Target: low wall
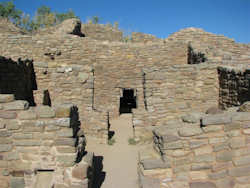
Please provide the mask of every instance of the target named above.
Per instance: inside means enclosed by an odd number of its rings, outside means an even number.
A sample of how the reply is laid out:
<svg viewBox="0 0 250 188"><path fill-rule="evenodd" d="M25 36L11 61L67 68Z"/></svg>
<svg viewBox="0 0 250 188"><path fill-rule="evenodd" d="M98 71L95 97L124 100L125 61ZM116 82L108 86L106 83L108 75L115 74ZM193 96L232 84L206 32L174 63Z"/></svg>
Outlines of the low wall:
<svg viewBox="0 0 250 188"><path fill-rule="evenodd" d="M41 186L48 187L63 187L68 188L73 186L81 188L86 187L90 184L91 176L89 175L92 169L92 160L93 154L90 153L84 156L85 140L83 132L80 129L80 122L78 119L78 108L70 104L58 105L52 108L48 106L29 107L28 101L18 100L14 100L14 95L0 95L0 183L2 188L36 188Z"/></svg>
<svg viewBox="0 0 250 188"><path fill-rule="evenodd" d="M157 179L160 181L161 187L190 188L206 187L213 188L245 188L250 186L250 117L250 113L246 112L235 112L230 113L211 115L204 115L199 118L197 116L197 123L179 123L179 128L172 129L168 126L162 126L157 128L153 131L154 135L154 146L162 157L163 161L159 159L154 160L150 159L141 159L140 164L141 173L146 177ZM201 118L201 125L198 121Z"/></svg>

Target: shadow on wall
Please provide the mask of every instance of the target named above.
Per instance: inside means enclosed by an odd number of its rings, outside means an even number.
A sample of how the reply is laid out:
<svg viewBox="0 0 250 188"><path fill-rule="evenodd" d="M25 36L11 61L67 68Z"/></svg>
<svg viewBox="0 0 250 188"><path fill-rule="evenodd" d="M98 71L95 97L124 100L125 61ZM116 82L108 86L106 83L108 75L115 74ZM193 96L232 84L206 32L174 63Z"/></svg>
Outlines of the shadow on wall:
<svg viewBox="0 0 250 188"><path fill-rule="evenodd" d="M25 100L29 102L30 106L34 106L36 105L34 100L33 91L33 90L37 90L36 76L34 71L33 60L25 60L23 61L20 59L16 62L10 59L0 56L0 94L14 94L16 100Z"/></svg>
<svg viewBox="0 0 250 188"><path fill-rule="evenodd" d="M101 188L101 184L102 185L104 181L106 176L106 172L103 171L103 156L94 156L93 161L93 170L94 168L93 181L92 188Z"/></svg>

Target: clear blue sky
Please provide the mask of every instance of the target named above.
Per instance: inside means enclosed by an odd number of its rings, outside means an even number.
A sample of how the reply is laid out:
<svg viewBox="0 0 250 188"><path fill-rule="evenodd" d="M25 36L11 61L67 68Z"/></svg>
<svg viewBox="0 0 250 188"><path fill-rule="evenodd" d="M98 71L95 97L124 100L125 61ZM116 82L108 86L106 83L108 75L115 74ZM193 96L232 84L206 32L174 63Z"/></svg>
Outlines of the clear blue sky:
<svg viewBox="0 0 250 188"><path fill-rule="evenodd" d="M127 32L133 31L149 33L161 38L165 38L170 34L186 27L195 27L202 28L207 31L212 33L221 34L234 39L238 42L246 43L250 43L250 0L119 0L40 0L14 0L16 7L32 15L39 6L44 5L51 7L53 11L63 12L71 8L82 21L86 21L88 17L97 16L100 18L100 23L113 23L117 20L121 29Z"/></svg>

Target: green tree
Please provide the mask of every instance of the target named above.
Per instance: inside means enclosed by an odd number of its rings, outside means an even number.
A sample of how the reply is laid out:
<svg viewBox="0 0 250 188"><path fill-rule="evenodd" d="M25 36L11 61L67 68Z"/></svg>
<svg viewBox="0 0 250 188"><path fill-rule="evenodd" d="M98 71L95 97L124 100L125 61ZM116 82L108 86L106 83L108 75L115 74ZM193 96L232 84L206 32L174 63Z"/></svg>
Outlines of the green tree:
<svg viewBox="0 0 250 188"><path fill-rule="evenodd" d="M35 17L34 16L33 20L35 27L33 28L40 28L47 27L55 25L56 22L56 18L55 13L53 13L49 7L45 6L41 6L41 7L37 9Z"/></svg>
<svg viewBox="0 0 250 188"><path fill-rule="evenodd" d="M97 24L98 24L100 20L98 16L93 16L92 19L92 23Z"/></svg>
<svg viewBox="0 0 250 188"><path fill-rule="evenodd" d="M0 5L0 16L8 19L14 23L15 25L19 25L21 21L21 19L22 11L15 8L15 6L12 1L8 1L4 2L1 2Z"/></svg>

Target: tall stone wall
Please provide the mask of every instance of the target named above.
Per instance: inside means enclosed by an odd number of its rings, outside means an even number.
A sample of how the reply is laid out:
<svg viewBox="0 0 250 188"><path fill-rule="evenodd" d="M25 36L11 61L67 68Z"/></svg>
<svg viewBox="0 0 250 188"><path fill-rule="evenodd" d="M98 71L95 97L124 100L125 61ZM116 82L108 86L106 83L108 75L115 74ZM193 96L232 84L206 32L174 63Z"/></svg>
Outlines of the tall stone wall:
<svg viewBox="0 0 250 188"><path fill-rule="evenodd" d="M139 169L141 174L147 178L154 179L156 183L154 187L196 188L204 187L215 188L231 188L235 187L244 188L250 186L250 154L249 150L250 144L250 117L248 112L235 112L229 113L213 115L207 115L196 119L198 123L183 123L179 122L179 126L172 129L167 126L162 126L157 128L153 131L154 135L154 146L161 156L161 159L155 159L149 158L145 155L141 155ZM201 125L199 122L201 118Z"/></svg>
<svg viewBox="0 0 250 188"><path fill-rule="evenodd" d="M161 43L162 42L163 44L164 40L156 37L156 36L149 34L147 34L139 32L132 32L131 39L132 42L150 43L155 42Z"/></svg>
<svg viewBox="0 0 250 188"><path fill-rule="evenodd" d="M14 100L14 96L9 94L2 94L0 97L0 149L0 179L1 187L6 188L37 188L41 186L46 187L58 187L62 186L67 187L88 187L90 175L88 175L92 167L92 159L93 155L88 154L83 157L85 142L84 135L80 130L80 123L78 119L78 113L77 108L70 104L60 105L53 108L47 106L29 107L28 102L21 100Z"/></svg>
<svg viewBox="0 0 250 188"><path fill-rule="evenodd" d="M225 109L229 107L236 106L238 106L242 104L247 101L250 101L250 68L240 68L224 66L220 66L219 68L218 66L219 82L220 87L219 92L219 104L220 108Z"/></svg>

